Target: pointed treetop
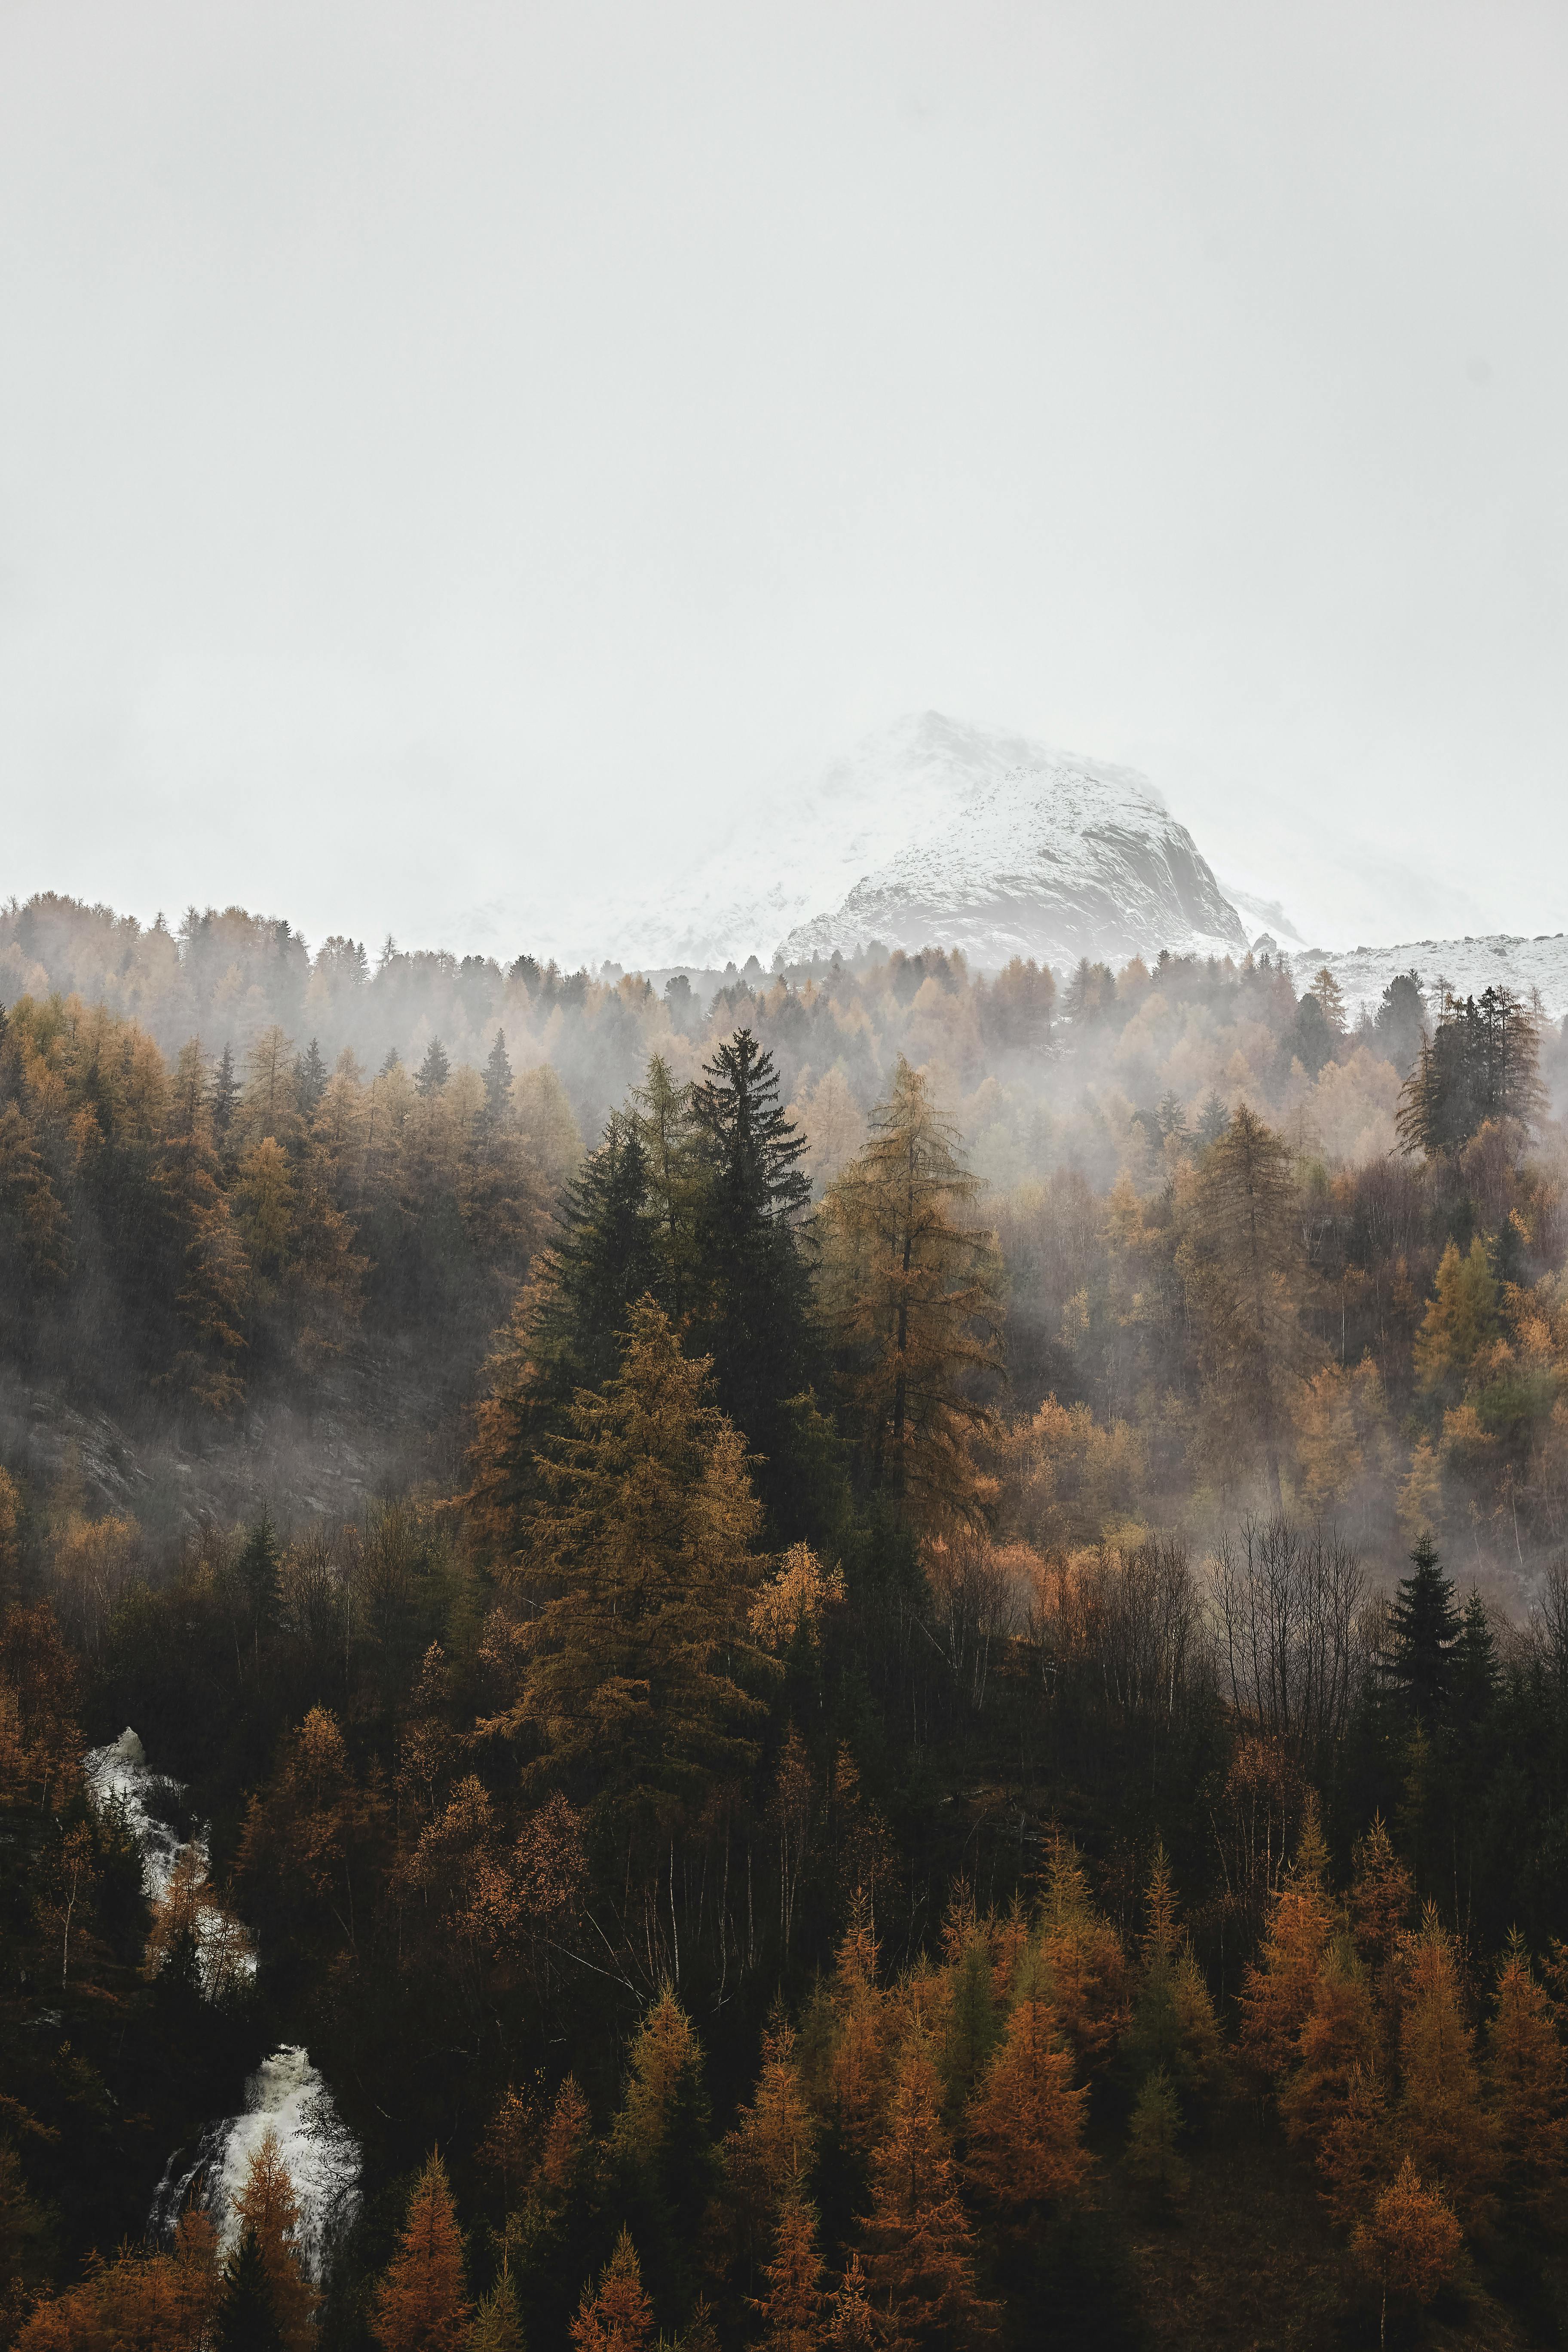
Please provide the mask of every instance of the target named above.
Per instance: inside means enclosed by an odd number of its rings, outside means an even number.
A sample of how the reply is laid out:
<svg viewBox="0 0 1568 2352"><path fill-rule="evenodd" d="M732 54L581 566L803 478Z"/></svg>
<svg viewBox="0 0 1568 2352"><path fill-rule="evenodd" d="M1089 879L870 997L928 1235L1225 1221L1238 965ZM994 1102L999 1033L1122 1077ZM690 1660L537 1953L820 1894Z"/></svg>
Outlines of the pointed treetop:
<svg viewBox="0 0 1568 2352"><path fill-rule="evenodd" d="M422 1098L429 1099L439 1094L450 1076L450 1061L439 1038L432 1036L415 1080L416 1089Z"/></svg>
<svg viewBox="0 0 1568 2352"><path fill-rule="evenodd" d="M499 1026L484 1067L484 1080L487 1111L493 1121L500 1121L510 1108L513 1073L507 1052L504 1029Z"/></svg>

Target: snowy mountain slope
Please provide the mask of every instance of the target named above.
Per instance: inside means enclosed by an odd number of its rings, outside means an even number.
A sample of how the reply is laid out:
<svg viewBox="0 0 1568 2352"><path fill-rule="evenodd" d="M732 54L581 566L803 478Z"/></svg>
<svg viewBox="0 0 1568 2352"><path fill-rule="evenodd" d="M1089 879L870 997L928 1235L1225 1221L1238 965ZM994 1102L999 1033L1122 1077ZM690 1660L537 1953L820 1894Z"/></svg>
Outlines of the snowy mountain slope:
<svg viewBox="0 0 1568 2352"><path fill-rule="evenodd" d="M975 967L994 970L1016 953L1064 965L1085 954L1118 961L1161 950L1244 953L1247 934L1195 845L1145 780L1133 773L925 712L868 737L805 788L750 807L735 836L689 873L658 905L598 910L595 929L621 962L656 969L684 963L710 967L755 952L765 963L780 947L788 960L853 950L873 939L910 951L933 942L962 947Z"/></svg>
<svg viewBox="0 0 1568 2352"><path fill-rule="evenodd" d="M1363 1008L1375 1010L1384 987L1395 974L1415 969L1430 998L1440 978L1460 997L1479 993L1490 983L1504 983L1522 997L1539 990L1545 1015L1555 1021L1568 1014L1568 933L1530 937L1505 935L1408 942L1385 948L1359 947L1353 950L1305 950L1289 957L1298 989L1308 987L1316 972L1327 965L1339 982L1352 1023Z"/></svg>

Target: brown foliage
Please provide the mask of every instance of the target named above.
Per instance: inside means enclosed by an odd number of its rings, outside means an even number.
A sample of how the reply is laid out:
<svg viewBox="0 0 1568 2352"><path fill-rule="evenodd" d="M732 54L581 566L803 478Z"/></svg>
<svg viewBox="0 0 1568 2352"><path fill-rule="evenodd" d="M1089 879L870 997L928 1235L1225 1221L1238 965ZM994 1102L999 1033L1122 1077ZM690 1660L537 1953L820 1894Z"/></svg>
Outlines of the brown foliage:
<svg viewBox="0 0 1568 2352"><path fill-rule="evenodd" d="M431 2154L415 2186L397 2250L375 2296L375 2333L385 2352L455 2352L463 2344L472 2311L465 2292L462 2241L444 2164L437 2154Z"/></svg>

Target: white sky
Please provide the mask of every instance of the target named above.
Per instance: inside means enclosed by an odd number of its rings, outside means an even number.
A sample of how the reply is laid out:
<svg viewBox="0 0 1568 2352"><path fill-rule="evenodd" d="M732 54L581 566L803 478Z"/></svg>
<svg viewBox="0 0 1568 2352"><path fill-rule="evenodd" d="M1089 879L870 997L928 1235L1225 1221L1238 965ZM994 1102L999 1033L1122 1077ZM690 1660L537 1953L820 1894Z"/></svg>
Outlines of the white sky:
<svg viewBox="0 0 1568 2352"><path fill-rule="evenodd" d="M0 893L56 887L151 912L235 898L304 925L466 947L499 906L500 946L556 941L563 902L674 872L702 832L870 726L927 704L1148 770L1222 875L1278 897L1317 941L1568 927L1568 16L1561 2L1100 0L479 5L479 0L0 0Z"/></svg>

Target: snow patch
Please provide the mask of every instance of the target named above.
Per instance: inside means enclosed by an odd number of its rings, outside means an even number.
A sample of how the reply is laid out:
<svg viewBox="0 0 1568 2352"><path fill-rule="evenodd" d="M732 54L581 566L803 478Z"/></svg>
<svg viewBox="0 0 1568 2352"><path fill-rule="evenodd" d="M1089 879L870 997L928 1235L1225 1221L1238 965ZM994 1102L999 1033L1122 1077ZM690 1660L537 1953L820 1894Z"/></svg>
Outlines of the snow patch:
<svg viewBox="0 0 1568 2352"><path fill-rule="evenodd" d="M1362 946L1345 952L1310 949L1292 954L1289 961L1298 989L1308 987L1318 971L1327 966L1340 985L1352 1022L1364 1010L1375 1013L1384 989L1395 975L1415 970L1430 1001L1440 978L1459 996L1479 995L1489 984L1503 984L1526 1000L1538 992L1545 1018L1558 1022L1568 1014L1568 933L1531 937L1506 935L1407 942L1383 948Z"/></svg>

